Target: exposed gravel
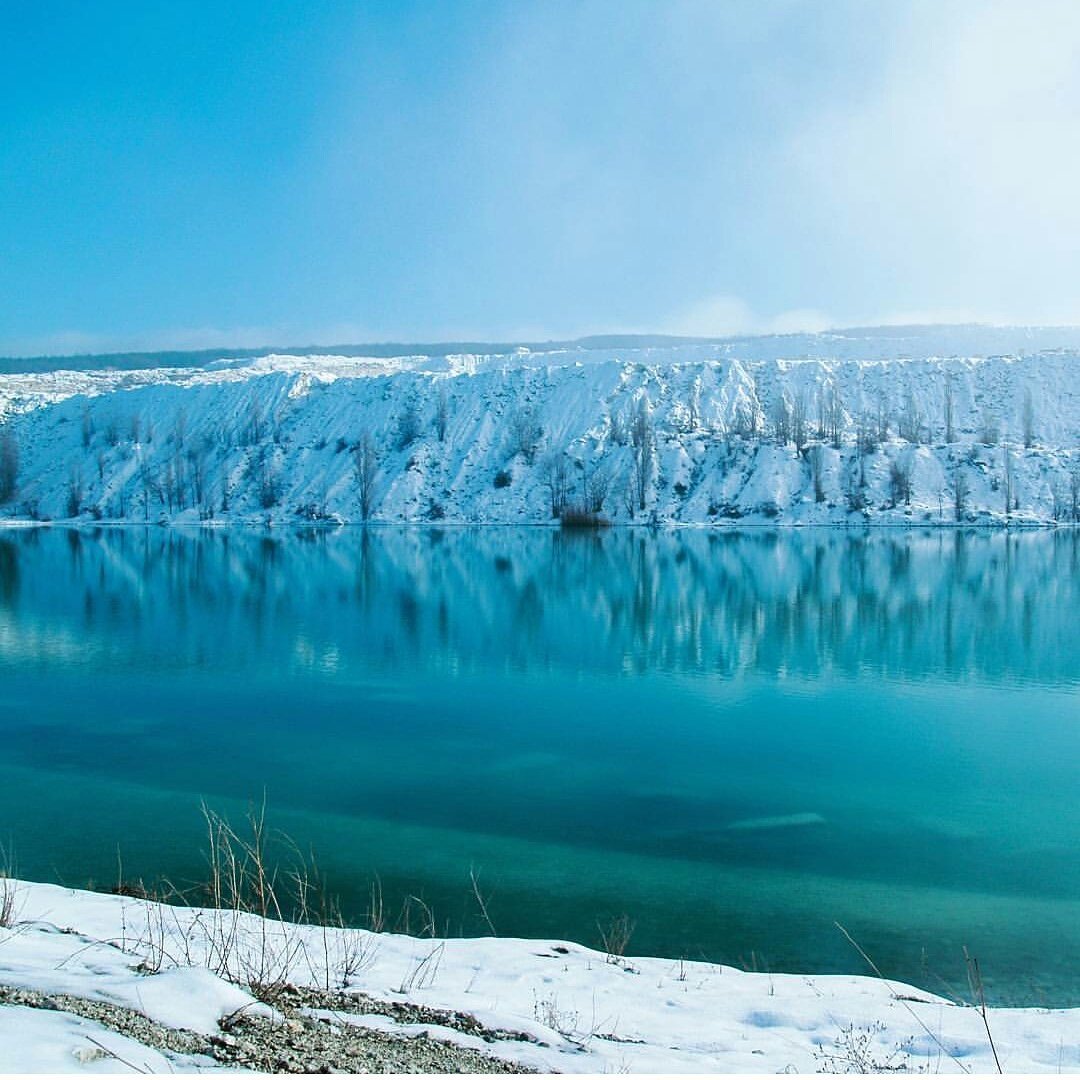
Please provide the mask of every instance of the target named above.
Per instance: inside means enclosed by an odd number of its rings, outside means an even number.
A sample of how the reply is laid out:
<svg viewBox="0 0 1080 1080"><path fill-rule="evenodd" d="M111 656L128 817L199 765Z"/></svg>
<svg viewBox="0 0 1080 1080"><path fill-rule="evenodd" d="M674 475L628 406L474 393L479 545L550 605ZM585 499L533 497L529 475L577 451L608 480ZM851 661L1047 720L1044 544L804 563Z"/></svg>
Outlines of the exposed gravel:
<svg viewBox="0 0 1080 1080"><path fill-rule="evenodd" d="M0 986L0 1006L13 1005L62 1011L88 1019L164 1053L206 1057L224 1066L278 1073L373 1072L390 1073L517 1073L531 1071L468 1048L459 1047L427 1036L396 1035L304 1015L303 1009L320 1008L356 1014L371 1013L388 1016L399 1022L436 1024L493 1041L497 1039L523 1039L524 1035L487 1029L467 1014L378 1001L365 997L286 988L275 995L274 1006L285 1018L278 1021L240 1014L222 1023L222 1033L210 1036L169 1028L127 1008L64 994L51 994Z"/></svg>

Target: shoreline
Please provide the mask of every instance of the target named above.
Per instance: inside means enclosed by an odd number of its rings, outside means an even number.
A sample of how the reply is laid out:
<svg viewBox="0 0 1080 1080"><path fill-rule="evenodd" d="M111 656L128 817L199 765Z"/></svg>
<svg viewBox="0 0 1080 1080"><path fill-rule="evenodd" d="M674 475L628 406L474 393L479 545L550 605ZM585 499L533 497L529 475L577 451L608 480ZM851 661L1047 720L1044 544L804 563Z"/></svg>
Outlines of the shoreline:
<svg viewBox="0 0 1080 1080"><path fill-rule="evenodd" d="M445 939L287 923L225 908L193 908L2 878L0 890L14 898L0 935L0 1049L8 1066L38 1072L42 1063L99 1061L105 1045L113 1067L132 1064L132 1050L178 1071L223 1062L281 1072L338 1061L359 1041L399 1072L414 1050L437 1048L422 1064L426 1071L487 1069L511 1068L549 1072L658 1072L893 1071L994 1072L996 1053L1006 1071L1049 1072L1080 1067L1080 1010L959 1005L913 986L871 976L810 976L745 972L727 965L616 955L568 942L490 937ZM182 1050L161 1049L162 1031L196 1033L202 1042L167 1035ZM32 1016L32 1041L19 1037L20 1023ZM201 1061L197 1048L211 1048L213 1061ZM371 1032L390 1042L374 1051ZM30 1006L17 995L40 995ZM147 1035L139 1017L156 1026Z"/></svg>

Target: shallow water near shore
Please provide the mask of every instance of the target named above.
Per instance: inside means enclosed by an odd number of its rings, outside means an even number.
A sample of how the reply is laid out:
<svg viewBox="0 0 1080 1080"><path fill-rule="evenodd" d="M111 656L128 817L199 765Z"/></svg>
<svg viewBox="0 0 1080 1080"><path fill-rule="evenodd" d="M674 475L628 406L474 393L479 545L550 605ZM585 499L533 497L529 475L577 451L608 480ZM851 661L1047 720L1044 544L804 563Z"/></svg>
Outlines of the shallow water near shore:
<svg viewBox="0 0 1080 1080"><path fill-rule="evenodd" d="M967 993L962 948L976 955L994 1001L1080 1005L1080 800L1076 799L1080 754L1080 536L1077 532L624 530L574 535L543 529L347 529L336 532L126 530L13 529L0 536L0 835L24 877L79 885L162 875L184 883L204 876L200 799L234 819L265 794L271 823L314 852L351 918L361 919L376 872L392 909L409 893L430 904L441 932L487 933L469 878L474 873L499 934L600 941L597 925L625 913L636 923L630 953L704 958L777 971L862 972L866 965L834 924L843 924L885 975L945 993Z"/></svg>

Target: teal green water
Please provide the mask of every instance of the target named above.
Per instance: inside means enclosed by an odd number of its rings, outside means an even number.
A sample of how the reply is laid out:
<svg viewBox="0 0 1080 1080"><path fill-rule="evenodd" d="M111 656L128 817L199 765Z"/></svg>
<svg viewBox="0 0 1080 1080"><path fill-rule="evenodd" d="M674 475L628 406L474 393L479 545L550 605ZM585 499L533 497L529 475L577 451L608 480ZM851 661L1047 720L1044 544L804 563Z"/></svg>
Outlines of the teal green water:
<svg viewBox="0 0 1080 1080"><path fill-rule="evenodd" d="M0 837L15 850L21 875L80 885L115 881L119 847L125 876L197 881L202 871L201 798L233 817L265 792L272 822L313 850L352 917L361 918L372 874L380 875L391 907L409 892L424 898L449 932L485 932L469 882L475 870L499 934L598 940L597 923L626 912L636 923L631 952L719 960L781 971L864 971L863 963L833 924L842 923L887 974L943 992L964 990L963 946L975 954L997 1000L1080 1004L1080 634L1080 533L623 530L577 536L542 529L346 530L332 534L51 529L0 533Z"/></svg>

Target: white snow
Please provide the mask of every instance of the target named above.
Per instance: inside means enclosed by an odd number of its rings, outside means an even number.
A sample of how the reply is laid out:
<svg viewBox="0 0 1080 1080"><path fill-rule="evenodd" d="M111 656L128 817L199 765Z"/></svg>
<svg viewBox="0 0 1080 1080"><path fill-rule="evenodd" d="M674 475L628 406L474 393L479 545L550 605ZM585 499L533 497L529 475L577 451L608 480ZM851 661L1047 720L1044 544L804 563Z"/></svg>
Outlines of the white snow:
<svg viewBox="0 0 1080 1080"><path fill-rule="evenodd" d="M1059 518L1080 458L1080 352L1055 351L1035 355L893 360L746 358L744 349L684 345L633 351L604 349L466 356L375 358L273 355L194 368L0 375L0 411L20 444L19 491L2 513L9 518L65 519L150 522L356 520L361 516L352 450L367 433L379 456L372 518L376 521L552 523L547 473L551 458L567 455L570 499L581 499L592 475L606 479L603 515L616 522L661 520L677 523L954 523L953 479L960 474L970 490L966 518L978 521L1004 520L1006 464L1014 473L1012 521L1036 523ZM622 429L641 402L655 431L655 451L648 457L645 507L628 505L635 451ZM768 435L781 401L806 404L810 439L802 454ZM888 417L889 434L859 462L855 444L858 419L875 420L880 409ZM835 391L840 405L840 444L817 435L819 404ZM539 428L534 455L522 452L512 432L524 416ZM897 466L911 475L911 498L897 500L890 479ZM954 384L954 441L945 443L945 386ZM900 420L916 413L921 440L900 438ZM838 342L833 334L798 341L824 354ZM1034 420L1032 445L1024 447L1024 409L1029 399ZM755 417L761 434L739 434L740 418ZM865 510L850 501L863 470ZM446 435L440 440L436 418L445 399ZM1000 433L994 445L982 444L986 427ZM867 354L875 355L874 339L859 339ZM819 492L812 481L812 461L820 467ZM415 415L417 437L402 437Z"/></svg>
<svg viewBox="0 0 1080 1080"><path fill-rule="evenodd" d="M885 1065L952 1073L996 1071L990 1041L980 1011L905 985L862 976L810 976L749 973L725 966L651 958L612 958L574 943L509 939L422 939L361 931L330 931L270 924L265 934L256 919L244 915L239 922L233 964L256 963L267 947L278 956L289 956L287 976L297 985L347 985L348 991L471 1013L489 1027L521 1033L524 1038L484 1042L437 1024L398 1024L386 1016L334 1014L344 1021L404 1034L419 1033L473 1047L549 1072L695 1072L860 1071ZM0 985L61 992L127 1005L166 1025L206 1032L238 1007L259 1008L245 992L206 969L213 964L215 927L232 916L186 908L164 908L146 901L18 882L18 924L0 932ZM8 1071L124 1071L123 1061L140 1068L190 1070L207 1063L173 1054L166 1057L62 1012L0 1006L0 1064ZM1080 1010L990 1008L986 1022L1006 1072L1054 1072L1080 1069ZM341 958L362 954L360 969L342 980ZM109 1058L95 1047L100 1042L121 1060ZM140 974L144 962L160 974Z"/></svg>

